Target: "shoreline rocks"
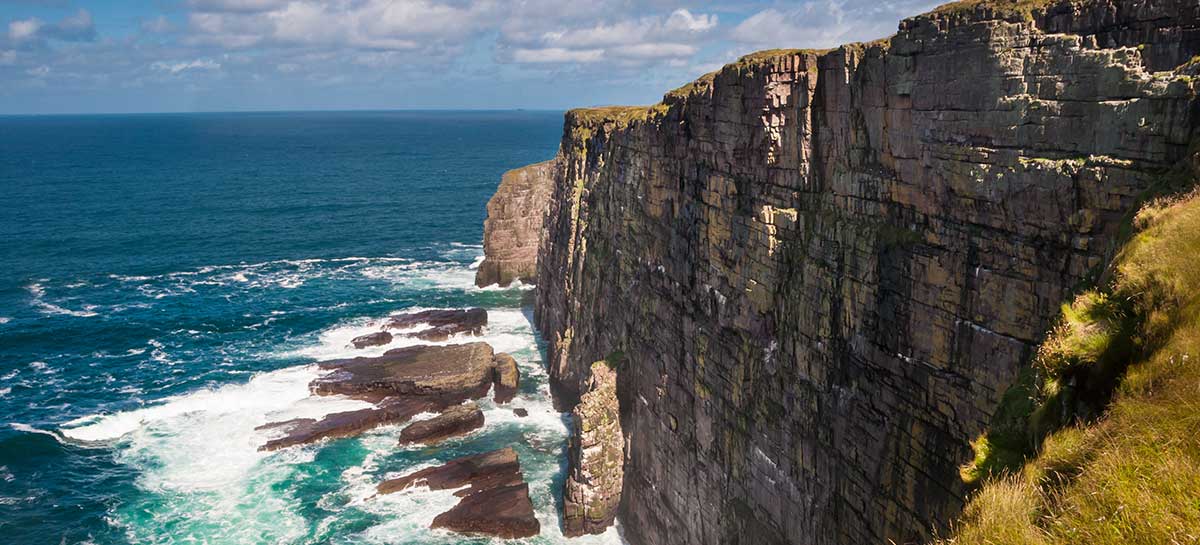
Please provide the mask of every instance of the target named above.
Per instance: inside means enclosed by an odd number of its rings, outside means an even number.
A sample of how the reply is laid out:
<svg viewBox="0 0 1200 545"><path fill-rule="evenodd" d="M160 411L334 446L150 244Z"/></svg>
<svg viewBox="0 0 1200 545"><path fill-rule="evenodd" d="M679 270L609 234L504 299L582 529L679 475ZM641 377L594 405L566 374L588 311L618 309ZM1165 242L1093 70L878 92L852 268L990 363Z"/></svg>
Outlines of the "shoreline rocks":
<svg viewBox="0 0 1200 545"><path fill-rule="evenodd" d="M360 349L375 346L381 346L392 342L393 338L392 334L386 331L380 331L356 337L349 343L355 348Z"/></svg>
<svg viewBox="0 0 1200 545"><path fill-rule="evenodd" d="M387 480L376 486L379 494L395 493L415 486L425 486L432 490L442 490L467 487L453 494L462 498L456 506L434 518L430 528L443 528L457 532L471 534L484 534L507 539L530 537L540 533L540 524L534 515L533 506L528 494L528 486L524 481L516 452L510 447L455 459L440 466L425 469L394 479Z"/></svg>
<svg viewBox="0 0 1200 545"><path fill-rule="evenodd" d="M475 402L468 402L463 404L449 408L434 418L413 423L404 428L400 434L399 445L405 445L419 443L426 445L432 445L453 437L461 436L483 427L485 421L483 413Z"/></svg>
<svg viewBox="0 0 1200 545"><path fill-rule="evenodd" d="M407 329L423 326L419 331L404 334L404 336L431 342L439 342L447 340L450 336L464 333L477 336L482 334L483 328L487 325L488 319L486 310L481 308L471 308L467 309L430 310L394 315L390 317L388 322L384 325L384 329Z"/></svg>
<svg viewBox="0 0 1200 545"><path fill-rule="evenodd" d="M493 380L495 387L494 401L498 404L509 403L515 396L519 386L519 369L514 358L505 352L494 355L493 362Z"/></svg>

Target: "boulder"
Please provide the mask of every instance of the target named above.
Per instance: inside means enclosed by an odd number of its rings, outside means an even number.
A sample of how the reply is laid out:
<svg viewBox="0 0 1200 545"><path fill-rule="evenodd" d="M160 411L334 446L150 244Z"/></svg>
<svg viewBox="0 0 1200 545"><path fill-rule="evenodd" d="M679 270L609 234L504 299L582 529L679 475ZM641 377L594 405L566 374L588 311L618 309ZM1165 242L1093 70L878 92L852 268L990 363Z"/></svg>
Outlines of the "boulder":
<svg viewBox="0 0 1200 545"><path fill-rule="evenodd" d="M392 334L386 331L380 331L357 337L351 340L351 345L355 348L360 349L373 346L379 346L389 344L393 339Z"/></svg>
<svg viewBox="0 0 1200 545"><path fill-rule="evenodd" d="M482 334L483 327L487 325L487 311L481 308L472 308L468 309L430 310L394 315L384 327L388 329L404 329L421 328L417 331L405 333L405 336L432 342L444 341L453 335L464 333L478 335Z"/></svg>
<svg viewBox="0 0 1200 545"><path fill-rule="evenodd" d="M460 436L482 427L485 421L483 413L474 401L448 408L441 414L433 418L413 423L402 430L400 435L399 444L404 445L416 443L431 445L452 437Z"/></svg>
<svg viewBox="0 0 1200 545"><path fill-rule="evenodd" d="M511 410L517 417L521 417L523 418L528 416L528 411L524 408L515 408Z"/></svg>
<svg viewBox="0 0 1200 545"><path fill-rule="evenodd" d="M519 370L514 358L505 352L494 355L493 365L495 392L494 398L495 402L501 404L509 402L516 395L519 384Z"/></svg>
<svg viewBox="0 0 1200 545"><path fill-rule="evenodd" d="M510 447L504 449L458 458L440 466L424 469L402 477L385 481L376 487L379 494L392 493L416 486L424 486L434 490L442 490L466 487L453 493L461 499L457 505L434 519L430 528L443 528L466 534L484 534L507 539L530 537L540 533L540 524L534 515L533 506L528 494L528 486L523 480L516 452Z"/></svg>

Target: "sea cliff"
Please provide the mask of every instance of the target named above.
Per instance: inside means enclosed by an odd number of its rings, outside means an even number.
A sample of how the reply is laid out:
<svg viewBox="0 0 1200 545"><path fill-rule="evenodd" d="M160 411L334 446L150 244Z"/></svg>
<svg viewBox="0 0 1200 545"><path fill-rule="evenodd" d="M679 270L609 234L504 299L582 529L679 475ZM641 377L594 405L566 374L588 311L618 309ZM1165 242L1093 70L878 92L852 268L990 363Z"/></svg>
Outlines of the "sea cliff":
<svg viewBox="0 0 1200 545"><path fill-rule="evenodd" d="M905 20L892 38L828 50L773 50L752 54L667 95L655 106L585 109L568 112L546 206L523 213L543 219L536 262L536 323L549 345L548 362L560 404L568 409L590 392L593 363L606 360L615 371L619 426L579 426L615 430L623 437L591 443L624 445L617 512L627 538L637 545L680 543L902 543L926 541L961 510L968 491L958 468L973 457L970 442L984 432L1005 391L1030 360L1063 302L1108 265L1132 211L1168 171L1192 152L1200 120L1196 56L1200 51L1200 3L1182 0L1078 2L962 2ZM608 490L571 491L577 497L608 497ZM603 513L588 512L588 521L607 521ZM572 452L572 474L584 460Z"/></svg>

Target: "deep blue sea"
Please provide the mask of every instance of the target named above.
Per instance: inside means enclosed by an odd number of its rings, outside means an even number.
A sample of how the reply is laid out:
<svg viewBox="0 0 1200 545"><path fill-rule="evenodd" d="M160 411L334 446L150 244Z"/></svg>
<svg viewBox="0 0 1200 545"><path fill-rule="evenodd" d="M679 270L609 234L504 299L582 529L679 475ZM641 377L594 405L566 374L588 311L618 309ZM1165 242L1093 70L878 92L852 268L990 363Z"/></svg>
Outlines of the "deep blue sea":
<svg viewBox="0 0 1200 545"><path fill-rule="evenodd" d="M517 448L544 532L534 543L561 542L555 498L561 482L567 422L550 406L541 352L522 302L530 288L475 289L472 270L480 258L485 204L505 170L552 157L561 136L561 112L348 112L0 117L0 500L0 544L161 544L488 543L426 528L433 517L457 501L446 492L414 492L371 498L378 481L458 456L511 445ZM262 423L361 407L362 401L309 395L306 383L319 374L313 361L382 352L401 343L356 352L346 344L390 314L408 309L485 306L491 315L485 341L516 356L523 372L522 392L513 404L531 411L526 419L484 400L486 427L478 433L431 448L397 448L398 427L380 428L362 436L268 453L256 451L268 432L254 430ZM613 542L613 532L594 541Z"/></svg>

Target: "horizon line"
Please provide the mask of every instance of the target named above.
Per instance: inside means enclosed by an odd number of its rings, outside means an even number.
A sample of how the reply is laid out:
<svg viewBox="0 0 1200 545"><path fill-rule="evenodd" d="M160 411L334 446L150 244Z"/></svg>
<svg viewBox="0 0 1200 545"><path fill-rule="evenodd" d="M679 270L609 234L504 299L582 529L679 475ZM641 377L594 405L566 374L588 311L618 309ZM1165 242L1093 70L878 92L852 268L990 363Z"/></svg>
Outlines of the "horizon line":
<svg viewBox="0 0 1200 545"><path fill-rule="evenodd" d="M248 109L244 110L211 110L145 111L141 112L131 111L87 112L17 113L0 112L0 117L42 117L65 116L106 116L129 115L182 115L205 114L269 114L292 113L360 113L383 112L516 112L520 111L533 112L565 112L573 108L562 109L546 108L347 108L343 109L295 109L261 110Z"/></svg>

